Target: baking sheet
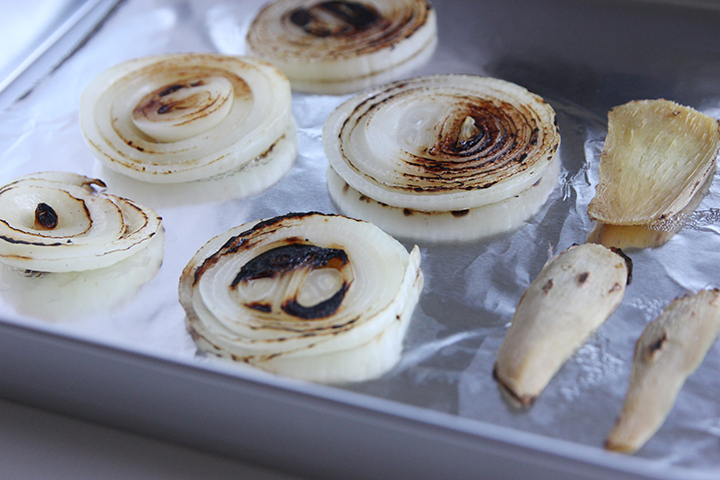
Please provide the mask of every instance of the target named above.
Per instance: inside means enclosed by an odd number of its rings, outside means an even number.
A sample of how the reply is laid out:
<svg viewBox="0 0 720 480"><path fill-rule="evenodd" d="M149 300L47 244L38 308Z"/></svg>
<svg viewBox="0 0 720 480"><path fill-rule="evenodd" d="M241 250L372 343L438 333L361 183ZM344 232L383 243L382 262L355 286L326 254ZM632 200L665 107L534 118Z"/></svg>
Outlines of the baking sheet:
<svg viewBox="0 0 720 480"><path fill-rule="evenodd" d="M570 2L465 2L436 1L441 41L432 62L417 73L482 73L514 81L544 96L556 110L562 138L561 156L563 170L558 187L540 213L520 230L488 240L452 245L421 244L426 285L408 333L403 361L381 379L338 388L477 421L599 448L617 415L627 383L633 345L642 330L677 294L717 285L719 232L714 208L720 206L718 179L701 205L696 222L660 249L630 253L635 265L635 278L618 310L562 369L529 412L516 412L504 402L491 376L493 361L519 297L552 253L584 240L591 227L585 212L596 180L597 160L605 134L607 109L631 99L665 97L685 103L717 117L720 112L720 90L712 80L720 70L713 23L720 15L710 5L682 7L652 2L589 2L582 7ZM71 321L47 322L21 313L27 306L12 304L12 285L0 285L0 313L8 322L187 363L212 371L245 373L245 368L198 355L183 325L184 314L177 301L177 280L186 262L206 240L242 222L302 210L336 211L325 188L324 177L327 162L322 151L321 128L326 115L347 97L294 95L293 110L298 126L300 156L291 172L270 190L251 198L189 203L135 189L131 198L158 209L166 229L166 257L160 271L130 302L113 311ZM29 93L0 116L0 180L4 183L19 175L42 170L67 170L105 178L110 194L133 188L100 168L81 139L76 109L83 89L101 70L133 57L167 52L208 51L244 53L243 35L260 2L127 1L76 51ZM637 456L648 461L648 469L671 466L710 476L720 473L720 404L715 398L720 347L715 345L698 371L689 379L665 425Z"/></svg>

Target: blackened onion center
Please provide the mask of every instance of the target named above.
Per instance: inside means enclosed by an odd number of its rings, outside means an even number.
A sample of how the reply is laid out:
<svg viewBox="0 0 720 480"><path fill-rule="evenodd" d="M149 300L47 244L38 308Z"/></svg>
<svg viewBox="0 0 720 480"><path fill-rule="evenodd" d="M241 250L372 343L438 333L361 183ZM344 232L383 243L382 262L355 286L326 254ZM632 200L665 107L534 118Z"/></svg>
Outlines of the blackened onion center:
<svg viewBox="0 0 720 480"><path fill-rule="evenodd" d="M37 206L35 210L35 221L36 225L43 229L50 230L54 229L57 227L59 219L57 214L55 210L49 205L41 202Z"/></svg>
<svg viewBox="0 0 720 480"><path fill-rule="evenodd" d="M307 8L303 7L293 10L289 17L290 21L311 35L319 37L353 35L372 27L381 17L378 11L371 6L359 2L347 1L324 1Z"/></svg>
<svg viewBox="0 0 720 480"><path fill-rule="evenodd" d="M349 262L347 254L343 249L329 248L305 244L294 243L277 247L262 253L245 264L240 270L229 287L233 289L241 283L263 278L278 278L299 270L310 270L328 267L338 270ZM325 317L333 314L340 306L350 285L345 280L338 290L330 297L316 304L307 306L301 304L296 295L283 301L280 308L287 313L296 317L309 320Z"/></svg>

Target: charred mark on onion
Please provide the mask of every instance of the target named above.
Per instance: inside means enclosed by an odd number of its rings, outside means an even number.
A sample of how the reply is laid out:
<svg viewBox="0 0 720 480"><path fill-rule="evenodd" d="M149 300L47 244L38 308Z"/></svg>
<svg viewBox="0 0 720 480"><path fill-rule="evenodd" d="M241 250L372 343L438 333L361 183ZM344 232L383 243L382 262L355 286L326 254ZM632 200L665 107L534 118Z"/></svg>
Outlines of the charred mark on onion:
<svg viewBox="0 0 720 480"><path fill-rule="evenodd" d="M271 278L284 275L291 271L301 268L319 268L323 267L338 268L348 263L348 256L343 250L304 244L291 244L274 248L259 255L245 264L229 286L233 289L241 282L262 278Z"/></svg>
<svg viewBox="0 0 720 480"><path fill-rule="evenodd" d="M311 320L319 318L327 317L335 313L339 308L346 295L349 286L346 281L337 292L330 298L315 305L309 306L304 306L299 303L296 297L285 301L281 307L283 311L289 314L302 319ZM335 325L331 328L343 328L345 325Z"/></svg>
<svg viewBox="0 0 720 480"><path fill-rule="evenodd" d="M235 289L240 284L263 278L271 278L278 279L293 272L306 271L322 268L330 268L339 270L349 262L347 253L341 249L322 247L316 245L296 243L300 238L288 238L289 244L276 247L261 254L246 263L240 270L230 285L230 289ZM281 309L285 312L296 317L308 320L326 317L335 313L340 306L349 287L349 281L345 278L340 287L331 297L313 305L303 305L299 302L296 294L282 303ZM253 303L250 308L269 313L270 310L256 308L257 303Z"/></svg>
<svg viewBox="0 0 720 480"><path fill-rule="evenodd" d="M39 202L35 210L35 225L41 229L47 230L51 230L56 228L58 224L58 216L55 210L49 205L43 202Z"/></svg>
<svg viewBox="0 0 720 480"><path fill-rule="evenodd" d="M376 9L371 5L350 1L323 1L309 7L301 7L292 11L289 16L290 22L301 28L307 33L316 37L341 36L348 36L355 35L366 30L380 21L382 17Z"/></svg>

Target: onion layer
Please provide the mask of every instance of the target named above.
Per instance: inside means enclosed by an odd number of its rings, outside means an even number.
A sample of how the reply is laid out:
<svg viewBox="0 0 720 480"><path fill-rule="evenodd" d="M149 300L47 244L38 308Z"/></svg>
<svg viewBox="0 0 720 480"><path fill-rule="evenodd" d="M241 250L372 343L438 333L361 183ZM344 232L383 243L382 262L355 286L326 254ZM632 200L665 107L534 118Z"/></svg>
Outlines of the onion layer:
<svg viewBox="0 0 720 480"><path fill-rule="evenodd" d="M494 78L463 75L436 75L398 82L366 91L345 102L328 117L323 130L323 142L331 169L360 194L392 207L424 212L445 212L462 211L503 201L523 192L543 177L556 157L560 141L554 110L538 96L517 85Z"/></svg>
<svg viewBox="0 0 720 480"><path fill-rule="evenodd" d="M150 240L162 230L161 219L154 211L123 198L99 192L106 185L101 181L72 173L60 172L45 172L20 177L0 189L0 261L15 268L44 272L59 272L82 271L107 267L127 258L145 247Z"/></svg>
<svg viewBox="0 0 720 480"><path fill-rule="evenodd" d="M350 187L330 168L327 173L328 186L331 197L341 211L352 217L372 219L373 223L391 235L425 241L439 242L446 241L468 241L492 236L519 228L540 209L556 186L561 163L556 159L540 179L518 194L498 202L468 209L443 212L429 212L393 207L365 196Z"/></svg>
<svg viewBox="0 0 720 480"><path fill-rule="evenodd" d="M60 272L48 273L23 270L0 264L0 296L8 303L14 306L18 313L51 321L72 320L104 313L133 298L140 287L154 277L161 265L164 254L164 233L161 228L144 247L130 256L107 267L77 272Z"/></svg>
<svg viewBox="0 0 720 480"><path fill-rule="evenodd" d="M275 68L260 60L211 54L167 54L136 59L114 66L98 75L82 95L80 106L80 121L85 139L98 159L109 168L139 180L156 183L178 183L198 180L234 172L256 159L270 154L274 146L292 127L290 86L287 78Z"/></svg>
<svg viewBox="0 0 720 480"><path fill-rule="evenodd" d="M183 271L179 286L179 298L187 314L187 327L200 349L224 357L248 363L270 371L307 380L325 382L359 381L381 375L399 360L403 337L423 284L418 247L409 254L402 245L371 224L341 216L308 213L288 215L238 226L211 240L199 250Z"/></svg>
<svg viewBox="0 0 720 480"><path fill-rule="evenodd" d="M429 60L437 43L436 13L428 0L365 0L359 1L277 0L265 6L258 14L249 28L246 44L248 53L270 61L286 74L296 90L314 93L342 94L355 92L365 88L398 79Z"/></svg>

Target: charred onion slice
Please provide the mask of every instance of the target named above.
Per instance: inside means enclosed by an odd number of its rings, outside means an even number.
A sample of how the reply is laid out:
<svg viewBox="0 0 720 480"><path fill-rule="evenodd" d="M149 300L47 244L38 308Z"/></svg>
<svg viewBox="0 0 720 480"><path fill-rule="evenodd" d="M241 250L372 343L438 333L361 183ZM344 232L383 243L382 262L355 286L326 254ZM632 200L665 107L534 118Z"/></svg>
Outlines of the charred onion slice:
<svg viewBox="0 0 720 480"><path fill-rule="evenodd" d="M64 272L89 270L107 267L129 257L145 247L152 237L162 230L161 219L154 211L126 199L100 192L106 186L101 180L64 172L44 172L20 177L0 189L0 261L13 267L42 272Z"/></svg>
<svg viewBox="0 0 720 480"><path fill-rule="evenodd" d="M631 102L614 108L608 114L608 132L599 165L599 181L595 196L589 205L588 212L591 219L614 225L647 225L670 218L682 211L691 201L715 169L716 158L720 147L720 134L717 120L693 109L665 100L643 100Z"/></svg>
<svg viewBox="0 0 720 480"><path fill-rule="evenodd" d="M365 88L398 79L429 60L437 43L436 15L432 6L427 0L367 0L357 1L279 0L268 4L260 11L249 28L246 41L247 53L270 61L288 76L295 90L314 93L339 94L356 92Z"/></svg>
<svg viewBox="0 0 720 480"><path fill-rule="evenodd" d="M292 128L290 87L287 78L274 67L260 60L211 54L168 54L130 60L102 72L88 87L81 97L80 120L84 136L97 158L109 168L142 181L158 183L181 183L229 174L258 158L271 154L275 145Z"/></svg>
<svg viewBox="0 0 720 480"><path fill-rule="evenodd" d="M248 363L270 371L307 380L327 382L356 381L381 375L399 360L403 336L423 285L418 247L409 254L403 246L372 224L341 216L307 213L292 214L242 225L214 238L201 248L184 269L179 286L179 298L187 314L187 327L200 349L221 356Z"/></svg>
<svg viewBox="0 0 720 480"><path fill-rule="evenodd" d="M361 194L389 206L425 212L449 212L466 210L503 201L526 190L543 176L556 157L560 141L554 110L538 96L517 85L494 78L464 75L436 75L398 82L366 91L352 98L333 111L324 125L323 142L330 166L348 185Z"/></svg>
<svg viewBox="0 0 720 480"><path fill-rule="evenodd" d="M720 289L711 289L676 299L661 314L657 319L647 325L636 345L628 390L621 413L605 444L605 448L626 453L633 453L642 447L663 424L687 378L699 367L708 351L715 342L720 330Z"/></svg>

